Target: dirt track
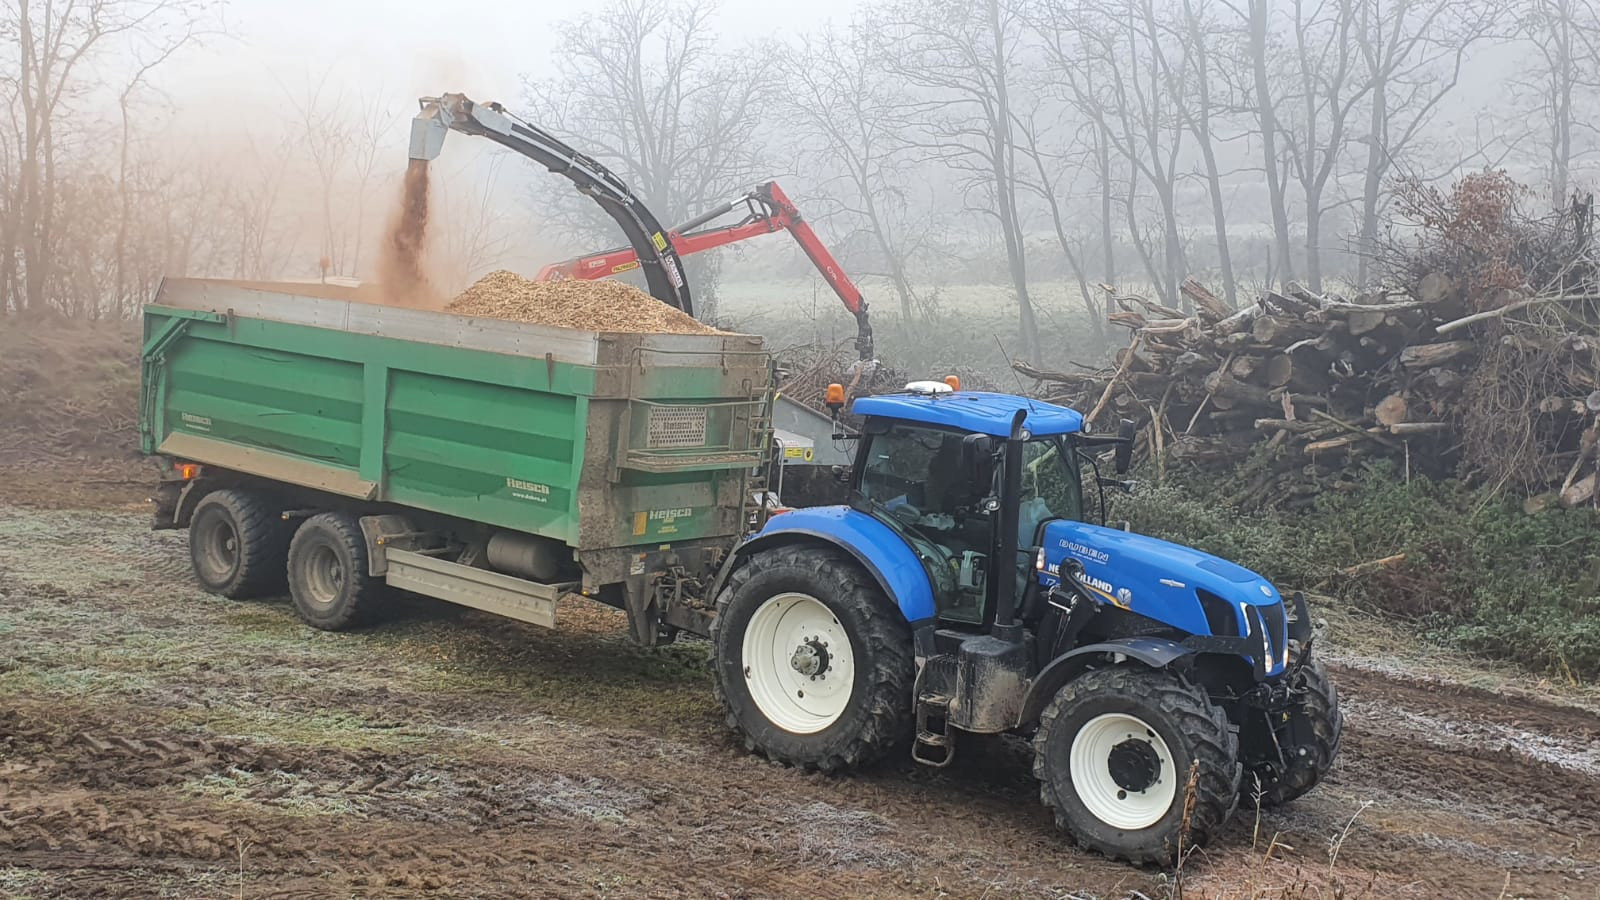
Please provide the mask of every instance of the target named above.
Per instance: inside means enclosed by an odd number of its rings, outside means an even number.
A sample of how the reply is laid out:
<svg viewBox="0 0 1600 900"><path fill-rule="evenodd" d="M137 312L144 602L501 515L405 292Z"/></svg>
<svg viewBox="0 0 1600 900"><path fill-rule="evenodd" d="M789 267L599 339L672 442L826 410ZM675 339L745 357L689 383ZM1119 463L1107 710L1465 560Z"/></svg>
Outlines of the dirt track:
<svg viewBox="0 0 1600 900"><path fill-rule="evenodd" d="M660 896L1168 896L1171 878L1075 852L1042 812L1021 745L996 740L963 749L964 762L941 774L896 761L844 780L802 775L747 757L722 730L697 644L646 654L627 645L618 617L601 608L564 610L563 630L553 633L417 601L384 626L359 634L324 634L299 626L286 602L235 603L203 595L190 582L183 534L147 532L143 512L107 493L109 509L56 508L48 495L0 486L0 715L0 896L567 895ZM1529 678L1513 701L1454 681L1492 682L1469 673L1444 683L1418 681L1391 659L1383 667L1342 665L1337 675L1349 713L1344 752L1333 780L1283 813L1242 814L1211 849L1190 859L1184 879L1188 896L1597 896L1600 892L1600 715L1553 701ZM56 494L76 506L95 493L80 487ZM1349 829L1331 866L1330 844Z"/></svg>

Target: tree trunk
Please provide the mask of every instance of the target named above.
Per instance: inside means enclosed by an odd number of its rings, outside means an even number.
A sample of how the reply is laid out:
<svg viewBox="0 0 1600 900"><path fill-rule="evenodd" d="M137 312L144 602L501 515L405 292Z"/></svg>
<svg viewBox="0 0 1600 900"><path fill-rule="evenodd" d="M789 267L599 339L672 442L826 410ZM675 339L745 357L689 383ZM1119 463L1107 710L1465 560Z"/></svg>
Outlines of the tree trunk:
<svg viewBox="0 0 1600 900"><path fill-rule="evenodd" d="M1251 55L1257 115L1260 124L1263 164L1269 191L1269 196L1280 275L1276 283L1282 287L1294 279L1290 242L1285 185L1278 169L1279 159L1277 144L1278 127L1267 65L1267 41L1270 0L1249 0L1248 14L1249 18Z"/></svg>

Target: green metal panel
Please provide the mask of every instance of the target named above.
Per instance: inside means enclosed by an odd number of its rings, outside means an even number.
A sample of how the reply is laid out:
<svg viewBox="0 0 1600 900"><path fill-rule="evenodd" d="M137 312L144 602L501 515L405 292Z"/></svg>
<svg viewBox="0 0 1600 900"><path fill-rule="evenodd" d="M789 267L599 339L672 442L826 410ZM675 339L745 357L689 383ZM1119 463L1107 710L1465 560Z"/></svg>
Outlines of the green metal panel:
<svg viewBox="0 0 1600 900"><path fill-rule="evenodd" d="M388 400L389 432L386 456L390 476L386 494L397 502L429 508L447 508L454 514L480 521L493 522L575 542L577 484L573 462L582 458L584 424L579 397L415 372L395 371L391 375Z"/></svg>
<svg viewBox="0 0 1600 900"><path fill-rule="evenodd" d="M740 531L741 486L752 448L752 400L762 398L767 384L751 339L684 339L681 350L658 350L636 336L494 331L489 339L474 338L476 324L450 316L396 323L411 330L405 339L381 335L386 323L351 325L356 314L337 301L259 291L230 293L223 283L206 283L218 312L156 305L146 308L144 386L141 426L146 452L179 446L188 458L366 499L382 500L557 539L580 549L620 548L735 535ZM659 418L680 415L693 420L704 407L704 446L663 445ZM194 283L173 292L178 301L194 303ZM573 363L543 351L540 341L552 341ZM456 329L448 339L429 332L435 322Z"/></svg>

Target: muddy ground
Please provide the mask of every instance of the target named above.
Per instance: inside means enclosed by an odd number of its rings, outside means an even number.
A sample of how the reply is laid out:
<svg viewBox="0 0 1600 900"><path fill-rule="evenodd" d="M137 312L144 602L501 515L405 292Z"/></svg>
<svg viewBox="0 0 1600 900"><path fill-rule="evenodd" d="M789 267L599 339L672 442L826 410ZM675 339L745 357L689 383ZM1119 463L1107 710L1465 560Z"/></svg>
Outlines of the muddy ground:
<svg viewBox="0 0 1600 900"><path fill-rule="evenodd" d="M355 634L325 634L300 625L285 600L239 603L204 595L191 582L183 533L152 533L132 495L74 487L52 497L0 485L0 845L0 896L272 896L295 895L931 896L1156 897L1173 894L1172 874L1120 866L1073 850L1040 808L1023 745L999 739L964 748L960 764L938 773L897 760L847 779L802 775L745 755L721 727L699 643L635 651L610 610L572 607L555 633L418 600L401 605L387 624ZM1242 813L1212 847L1191 858L1182 877L1189 896L1596 896L1600 888L1600 717L1586 692L1428 656L1412 666L1392 651L1404 640L1334 653L1349 720L1343 755L1331 781L1284 812ZM1366 627L1340 617L1329 629L1328 649L1338 651L1340 629Z"/></svg>
<svg viewBox="0 0 1600 900"><path fill-rule="evenodd" d="M1040 807L1025 744L996 738L963 745L956 766L935 772L895 759L848 778L805 775L747 756L725 730L711 693L704 644L684 643L648 653L628 644L619 615L598 606L564 606L555 632L419 600L402 603L380 627L332 635L300 625L285 599L238 603L202 594L191 582L184 533L148 531L142 500L152 473L136 459L116 410L132 400L126 369L82 350L96 341L118 359L136 346L130 337L85 331L19 349L0 338L0 512L0 897L534 896L837 897L1164 897L1178 894L1178 875L1115 864L1075 850ZM1343 754L1329 782L1284 811L1242 812L1212 846L1188 859L1180 884L1187 897L1600 897L1600 694L1421 647L1399 629L1332 607L1322 637L1348 710ZM57 405L42 414L27 392Z"/></svg>

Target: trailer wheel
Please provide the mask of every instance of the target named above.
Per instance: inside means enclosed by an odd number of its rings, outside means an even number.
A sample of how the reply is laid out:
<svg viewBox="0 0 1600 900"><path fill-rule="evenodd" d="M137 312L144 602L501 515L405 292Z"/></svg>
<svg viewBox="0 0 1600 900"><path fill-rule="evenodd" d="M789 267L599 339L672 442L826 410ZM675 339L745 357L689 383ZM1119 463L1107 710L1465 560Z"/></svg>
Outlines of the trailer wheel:
<svg viewBox="0 0 1600 900"><path fill-rule="evenodd" d="M1230 817L1237 799L1241 775L1236 738L1223 711L1211 703L1204 691L1176 674L1161 670L1115 667L1090 671L1065 684L1043 712L1034 742L1034 773L1041 783L1041 799L1080 846L1135 863L1171 864L1181 846L1199 846ZM1185 823L1191 769L1194 773L1193 804Z"/></svg>
<svg viewBox="0 0 1600 900"><path fill-rule="evenodd" d="M746 748L788 765L828 772L843 771L876 759L910 732L914 672L911 635L902 615L880 588L853 560L835 551L797 545L755 553L733 576L719 598L720 613L713 625L717 692L730 726L744 735Z"/></svg>
<svg viewBox="0 0 1600 900"><path fill-rule="evenodd" d="M268 498L260 494L237 489L211 491L198 502L189 525L189 543L192 567L197 580L206 591L232 599L244 599L273 593L282 589L284 582L284 563L291 531Z"/></svg>
<svg viewBox="0 0 1600 900"><path fill-rule="evenodd" d="M288 583L297 613L307 624L322 630L342 630L370 622L380 601L381 581L370 576L366 543L356 519L342 513L328 512L308 518L294 534L288 553Z"/></svg>
<svg viewBox="0 0 1600 900"><path fill-rule="evenodd" d="M1337 755L1342 734L1342 714L1339 708L1336 688L1319 660L1311 656L1298 669L1293 687L1299 703L1288 715L1302 718L1312 741L1297 747L1283 747L1289 765L1280 773L1275 765L1253 773L1260 779L1259 805L1270 808L1292 801L1315 787L1331 769ZM1247 775L1243 788L1246 797L1254 797L1255 780Z"/></svg>

